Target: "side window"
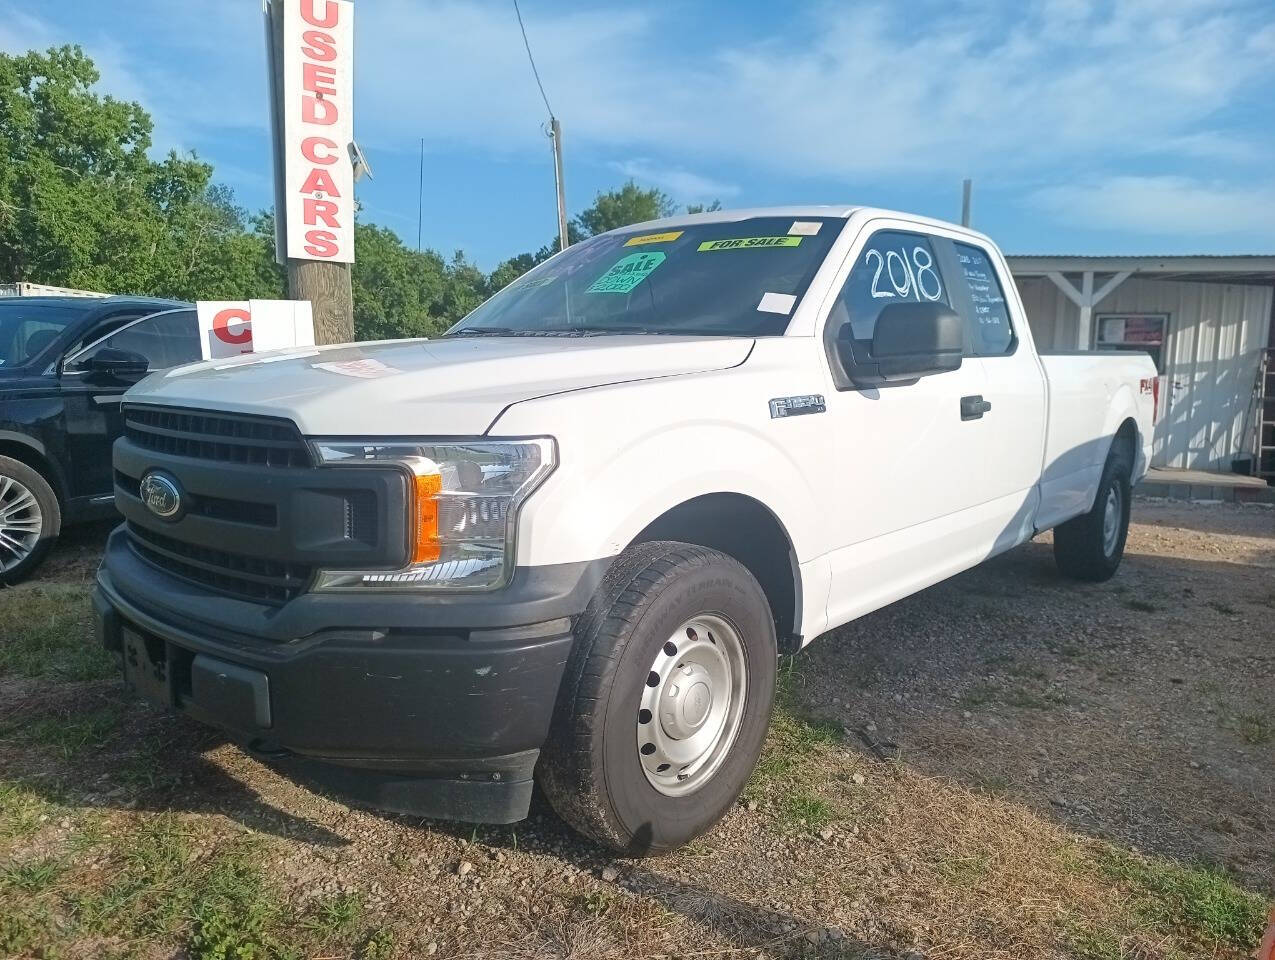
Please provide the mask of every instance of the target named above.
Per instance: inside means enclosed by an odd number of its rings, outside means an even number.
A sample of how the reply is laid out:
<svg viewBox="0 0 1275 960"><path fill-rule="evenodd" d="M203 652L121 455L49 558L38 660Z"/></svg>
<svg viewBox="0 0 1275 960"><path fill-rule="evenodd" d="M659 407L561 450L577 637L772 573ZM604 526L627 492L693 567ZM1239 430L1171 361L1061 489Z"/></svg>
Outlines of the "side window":
<svg viewBox="0 0 1275 960"><path fill-rule="evenodd" d="M90 346L85 352L74 358L68 369L75 370L85 369L88 360L100 350L107 348L138 354L145 357L151 371L165 369L201 359L197 319L194 311L183 310L161 313L145 317L121 328Z"/></svg>
<svg viewBox="0 0 1275 960"><path fill-rule="evenodd" d="M899 231L881 231L872 235L851 271L835 306L829 322L838 327L847 322L851 325L854 340L870 343L881 311L887 304L912 301L950 303L947 287L938 265L930 239L921 234Z"/></svg>
<svg viewBox="0 0 1275 960"><path fill-rule="evenodd" d="M1009 316L1007 302L995 268L986 252L978 247L955 241L953 245L957 269L956 290L957 310L965 317L966 327L967 349L970 355L984 357L1005 355L1012 352L1016 339Z"/></svg>

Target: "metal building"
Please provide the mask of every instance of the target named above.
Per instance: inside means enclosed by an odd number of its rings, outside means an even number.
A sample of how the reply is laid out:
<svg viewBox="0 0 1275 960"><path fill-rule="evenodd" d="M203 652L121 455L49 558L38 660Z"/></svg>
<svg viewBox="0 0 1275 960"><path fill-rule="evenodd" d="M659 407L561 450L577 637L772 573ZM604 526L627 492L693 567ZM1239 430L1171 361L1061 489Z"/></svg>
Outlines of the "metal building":
<svg viewBox="0 0 1275 960"><path fill-rule="evenodd" d="M1262 356L1272 340L1275 256L1134 256L1128 257L1012 256L1008 259L1026 309L1033 335L1041 350L1140 349L1151 354L1161 374L1163 415L1155 433L1152 466L1199 470L1249 472L1257 461L1261 411L1258 396Z"/></svg>

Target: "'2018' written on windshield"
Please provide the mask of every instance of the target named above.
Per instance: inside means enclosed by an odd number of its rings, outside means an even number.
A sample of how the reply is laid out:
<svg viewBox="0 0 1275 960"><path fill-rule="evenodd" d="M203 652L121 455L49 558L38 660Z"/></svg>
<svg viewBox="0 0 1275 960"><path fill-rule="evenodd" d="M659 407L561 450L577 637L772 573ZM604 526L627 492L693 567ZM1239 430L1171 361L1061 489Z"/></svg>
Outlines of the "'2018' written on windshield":
<svg viewBox="0 0 1275 960"><path fill-rule="evenodd" d="M873 298L897 298L937 301L943 297L942 283L934 266L932 254L926 246L917 245L912 248L910 260L906 248L891 250L870 249L865 253L864 262L868 265L876 264L870 291Z"/></svg>

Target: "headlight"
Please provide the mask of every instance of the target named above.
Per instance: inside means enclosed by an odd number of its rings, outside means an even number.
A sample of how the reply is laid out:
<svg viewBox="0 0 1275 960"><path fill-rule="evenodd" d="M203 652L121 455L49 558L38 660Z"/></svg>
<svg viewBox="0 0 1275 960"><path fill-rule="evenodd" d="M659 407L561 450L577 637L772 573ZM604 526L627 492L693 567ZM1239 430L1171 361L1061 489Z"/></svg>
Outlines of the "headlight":
<svg viewBox="0 0 1275 960"><path fill-rule="evenodd" d="M318 440L311 444L324 465L399 464L409 475L408 565L400 570L320 571L315 590L388 590L421 588L492 589L506 585L514 565L514 535L519 506L556 466L555 444L549 437L523 440L428 441L396 440L361 442Z"/></svg>

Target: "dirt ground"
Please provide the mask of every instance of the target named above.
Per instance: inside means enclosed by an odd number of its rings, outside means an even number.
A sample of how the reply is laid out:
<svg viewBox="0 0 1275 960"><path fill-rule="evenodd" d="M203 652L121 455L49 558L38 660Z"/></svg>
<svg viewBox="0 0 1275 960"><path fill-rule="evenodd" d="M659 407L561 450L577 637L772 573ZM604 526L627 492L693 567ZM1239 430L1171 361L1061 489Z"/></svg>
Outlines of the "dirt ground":
<svg viewBox="0 0 1275 960"><path fill-rule="evenodd" d="M1080 585L1058 577L1047 536L820 639L784 666L783 691L763 760L741 802L712 833L675 855L652 861L616 860L567 831L539 797L525 823L497 828L427 822L355 809L274 773L204 728L129 700L90 643L85 596L105 530L92 527L65 540L38 582L0 594L0 706L0 955L90 957L485 957L794 956L898 958L1243 957L1254 947L1275 881L1275 511L1264 507L1138 501L1122 571L1107 585Z"/></svg>

